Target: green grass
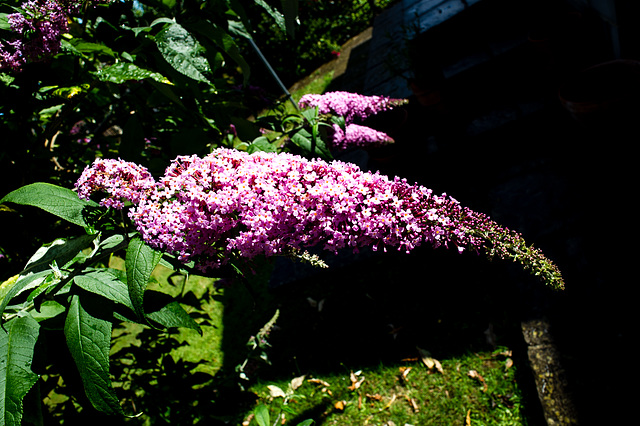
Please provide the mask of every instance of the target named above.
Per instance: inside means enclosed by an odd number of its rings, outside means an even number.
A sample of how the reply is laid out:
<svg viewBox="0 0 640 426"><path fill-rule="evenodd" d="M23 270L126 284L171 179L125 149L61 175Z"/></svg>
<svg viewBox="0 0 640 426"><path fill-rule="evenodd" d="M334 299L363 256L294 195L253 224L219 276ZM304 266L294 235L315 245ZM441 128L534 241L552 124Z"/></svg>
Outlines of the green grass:
<svg viewBox="0 0 640 426"><path fill-rule="evenodd" d="M293 91L291 94L295 101L299 101L302 96L306 94L322 94L331 83L333 79L334 74L334 70L330 70L324 73L320 72L316 72L311 75L309 83Z"/></svg>
<svg viewBox="0 0 640 426"><path fill-rule="evenodd" d="M396 424L427 425L464 425L468 415L471 424L498 425L521 425L526 424L522 403L522 396L516 378L517 367L513 363L505 347L497 351L470 353L442 360L442 373L428 368L419 360L409 360L397 365L381 365L352 373L356 381L363 380L358 388L354 388L350 370L334 375L306 375L303 383L283 408L284 398L272 396L268 386L277 386L285 391L290 384L287 380L257 383L252 389L260 396L260 402L269 406L272 419L284 415L287 424L295 424L309 418L326 425L348 425L387 424L391 421ZM470 371L476 371L482 379L471 377Z"/></svg>

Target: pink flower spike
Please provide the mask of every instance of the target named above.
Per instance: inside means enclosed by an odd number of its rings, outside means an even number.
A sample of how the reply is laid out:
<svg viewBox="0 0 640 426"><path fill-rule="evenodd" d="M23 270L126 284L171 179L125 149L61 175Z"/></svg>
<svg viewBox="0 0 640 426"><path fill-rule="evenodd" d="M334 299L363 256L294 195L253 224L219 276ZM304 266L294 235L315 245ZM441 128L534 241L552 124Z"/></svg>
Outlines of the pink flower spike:
<svg viewBox="0 0 640 426"><path fill-rule="evenodd" d="M329 92L321 95L315 94L309 94L302 96L298 104L302 108L318 107L320 114L336 114L344 117L347 123L352 123L359 120L362 120L379 112L389 110L397 106L407 103L406 99L394 99L383 96L367 96L354 93L339 91L334 92Z"/></svg>
<svg viewBox="0 0 640 426"><path fill-rule="evenodd" d="M352 147L378 147L394 143L393 139L385 133L376 130L369 127L355 124L347 124L344 132L339 126L334 125L335 132L331 143L332 147L343 150Z"/></svg>
<svg viewBox="0 0 640 426"><path fill-rule="evenodd" d="M467 249L518 262L551 285L562 288L563 280L557 267L537 250L527 245L519 234L501 227L486 216L464 207L446 195L436 196L428 189L399 178L390 179L379 174L363 172L357 166L337 161L329 163L316 159L310 160L294 155L259 152L253 154L229 149L217 149L205 157L178 157L157 185L145 169L130 163L113 160L98 160L83 173L76 186L79 195L84 198L97 191L107 192L103 205L121 208L123 199L133 203L129 216L146 242L153 247L177 255L182 262L194 261L202 270L216 268L237 257L249 259L259 256L284 255L318 245L335 252L344 248L372 247L382 251L392 247L408 252L426 242L435 247L456 247L459 252Z"/></svg>
<svg viewBox="0 0 640 426"><path fill-rule="evenodd" d="M136 164L120 160L104 159L96 159L92 165L85 168L75 186L78 196L83 199L89 199L92 194L98 192L106 193L107 196L100 201L100 205L120 209L124 207L124 201L128 201L134 204L138 203L143 196L154 188L155 181L147 169Z"/></svg>

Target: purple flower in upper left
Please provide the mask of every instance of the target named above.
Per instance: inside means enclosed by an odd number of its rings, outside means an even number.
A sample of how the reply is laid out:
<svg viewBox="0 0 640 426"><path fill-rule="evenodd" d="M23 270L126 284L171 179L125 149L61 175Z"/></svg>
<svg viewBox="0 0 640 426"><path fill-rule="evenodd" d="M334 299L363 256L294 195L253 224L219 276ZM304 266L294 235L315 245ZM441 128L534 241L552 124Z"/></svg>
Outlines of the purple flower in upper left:
<svg viewBox="0 0 640 426"><path fill-rule="evenodd" d="M68 31L68 15L74 13L78 8L79 2L73 0L62 2L51 0L40 1L31 0L21 5L22 12L10 14L7 18L11 31L16 34L13 39L4 41L0 40L0 69L7 68L19 70L27 63L41 61L54 55L59 52L61 44L61 35Z"/></svg>

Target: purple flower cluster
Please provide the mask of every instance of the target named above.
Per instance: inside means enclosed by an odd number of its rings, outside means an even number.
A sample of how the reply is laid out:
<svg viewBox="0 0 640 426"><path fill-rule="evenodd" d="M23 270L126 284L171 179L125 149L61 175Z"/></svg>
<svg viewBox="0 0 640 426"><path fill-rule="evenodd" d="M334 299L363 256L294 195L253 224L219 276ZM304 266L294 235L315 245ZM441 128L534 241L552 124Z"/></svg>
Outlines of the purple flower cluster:
<svg viewBox="0 0 640 426"><path fill-rule="evenodd" d="M393 138L385 133L366 126L351 123L346 125L344 130L339 126L335 124L333 126L334 131L333 138L331 143L333 147L339 150L344 150L351 147L380 147L394 142Z"/></svg>
<svg viewBox="0 0 640 426"><path fill-rule="evenodd" d="M155 187L156 183L154 179L147 169L136 164L120 160L106 159L96 159L90 167L85 168L75 186L79 197L88 200L93 193L102 193L108 195L99 202L104 206L120 209L124 207L126 201L136 204L140 202L140 199Z"/></svg>
<svg viewBox="0 0 640 426"><path fill-rule="evenodd" d="M259 255L280 255L319 245L330 251L371 247L375 250L394 248L408 252L423 243L456 248L461 252L468 249L518 261L557 288L563 285L558 269L536 249L527 246L518 234L500 227L485 216L463 207L450 196L433 194L431 190L399 178L390 179L380 174L363 172L353 164L304 159L295 155L258 152L251 155L237 150L219 149L205 157L178 157L155 186L147 171L137 165L120 161L99 161L87 168L76 185L78 196L86 199L95 191L107 192L101 204L121 208L123 198L133 203L129 216L146 242L153 247L177 255L182 262L194 261L202 271L218 267L235 257L252 258Z"/></svg>
<svg viewBox="0 0 640 426"><path fill-rule="evenodd" d="M299 104L301 108L317 107L320 114L335 114L344 117L346 125L344 129L334 124L334 132L331 147L343 150L352 147L378 147L395 141L387 134L365 126L358 124L368 117L406 103L405 99L394 99L382 96L366 96L354 93L337 91L320 95L316 94L307 94L300 99Z"/></svg>
<svg viewBox="0 0 640 426"><path fill-rule="evenodd" d="M394 99L383 96L368 96L342 91L336 91L319 95L317 94L309 94L302 96L298 104L302 108L318 107L319 114L336 114L344 117L347 123L351 123L361 121L370 116L406 103L405 99Z"/></svg>
<svg viewBox="0 0 640 426"><path fill-rule="evenodd" d="M10 14L7 18L12 32L19 34L16 38L4 42L0 40L0 69L5 68L20 69L28 62L37 62L52 56L59 52L61 35L68 30L68 15L77 11L80 3L74 0L60 2L53 0L30 0L21 5L22 12Z"/></svg>

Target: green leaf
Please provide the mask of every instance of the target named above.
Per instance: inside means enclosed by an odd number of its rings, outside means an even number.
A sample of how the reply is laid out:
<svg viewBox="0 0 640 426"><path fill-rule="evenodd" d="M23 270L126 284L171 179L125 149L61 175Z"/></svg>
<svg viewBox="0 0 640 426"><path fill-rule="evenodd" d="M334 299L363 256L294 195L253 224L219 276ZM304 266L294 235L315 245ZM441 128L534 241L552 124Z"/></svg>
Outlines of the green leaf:
<svg viewBox="0 0 640 426"><path fill-rule="evenodd" d="M191 261L187 263L184 263L178 260L176 256L165 253L163 253L162 257L159 263L163 266L176 272L187 275L191 274L202 273L201 271L195 271L195 262Z"/></svg>
<svg viewBox="0 0 640 426"><path fill-rule="evenodd" d="M280 12L272 8L263 0L254 0L256 4L257 4L264 8L267 13L274 19L275 23L279 26L282 31L286 31L285 17Z"/></svg>
<svg viewBox="0 0 640 426"><path fill-rule="evenodd" d="M154 291L147 291L145 297L146 317L164 328L174 328L181 327L193 329L202 333L200 326L188 314L180 304L168 295Z"/></svg>
<svg viewBox="0 0 640 426"><path fill-rule="evenodd" d="M31 370L35 345L39 334L39 325L31 316L17 317L7 323L7 332L0 330L0 424L10 426L20 426L23 412L23 407L22 403L25 396L38 379L38 375Z"/></svg>
<svg viewBox="0 0 640 426"><path fill-rule="evenodd" d="M241 22L237 21L228 21L228 28L230 32L233 36L246 38L247 39L252 39L250 32L247 30L247 26Z"/></svg>
<svg viewBox="0 0 640 426"><path fill-rule="evenodd" d="M8 21L8 15L10 14L4 13L0 13L0 30L9 30L12 28L11 27Z"/></svg>
<svg viewBox="0 0 640 426"><path fill-rule="evenodd" d="M51 271L47 270L41 272L19 277L16 281L10 280L2 284L2 299L0 302L0 324L2 319L1 315L11 300L22 292L40 285Z"/></svg>
<svg viewBox="0 0 640 426"><path fill-rule="evenodd" d="M342 116L332 115L330 119L330 122L334 124L337 124L343 130L347 129L346 128L346 121L344 117Z"/></svg>
<svg viewBox="0 0 640 426"><path fill-rule="evenodd" d="M126 29L133 31L136 37L137 36L143 32L149 32L151 31L153 26L162 23L166 23L171 24L175 22L175 21L169 18L163 17L162 18L158 18L153 21L149 26L133 27L122 26Z"/></svg>
<svg viewBox="0 0 640 426"><path fill-rule="evenodd" d="M198 81L205 82L210 84L212 83L203 75L211 71L208 61L203 55L204 49L190 33L180 25L176 23L171 23L163 28L154 38L157 46L163 57L174 69L186 76Z"/></svg>
<svg viewBox="0 0 640 426"><path fill-rule="evenodd" d="M42 300L38 297L44 293L48 294L61 282L62 278L56 270L52 268L49 272L50 272L42 282L32 291L30 293L26 300L27 303L33 302L36 309L39 309ZM54 263L53 267L57 269Z"/></svg>
<svg viewBox="0 0 640 426"><path fill-rule="evenodd" d="M253 153L258 151L271 152L277 152L277 148L275 144L271 143L266 137L262 136L262 137L257 138L248 146L247 151L249 153Z"/></svg>
<svg viewBox="0 0 640 426"><path fill-rule="evenodd" d="M4 301L4 299L9 292L13 289L19 280L20 279L20 275L14 275L5 281L1 283L0 284L0 303ZM0 315L1 315L3 311L1 309L0 311Z"/></svg>
<svg viewBox="0 0 640 426"><path fill-rule="evenodd" d="M305 119L311 123L315 123L317 121L318 115L318 109L316 108L311 108L300 111L300 113Z"/></svg>
<svg viewBox="0 0 640 426"><path fill-rule="evenodd" d="M160 83L172 85L172 84L166 77L159 73L148 70L128 62L120 62L104 68L98 71L93 73L100 81L121 84L129 80L142 80L150 78Z"/></svg>
<svg viewBox="0 0 640 426"><path fill-rule="evenodd" d="M119 246L124 242L125 238L124 234L115 234L108 237L101 241L99 245L99 249L106 251L112 250Z"/></svg>
<svg viewBox="0 0 640 426"><path fill-rule="evenodd" d="M166 6L171 9L174 8L177 2L177 0L162 0L162 3Z"/></svg>
<svg viewBox="0 0 640 426"><path fill-rule="evenodd" d="M227 12L229 30L236 36L247 37L245 38L251 39L250 33L253 32L249 17L243 5L243 0L228 0L229 8ZM231 27L235 27L240 31L236 33ZM239 21L234 19L233 18L239 19Z"/></svg>
<svg viewBox="0 0 640 426"><path fill-rule="evenodd" d="M124 26L123 28L133 31L136 37L137 36L143 32L150 32L152 29L152 27L158 24L172 24L176 22L170 18L162 17L154 20L149 26L135 27L128 27Z"/></svg>
<svg viewBox="0 0 640 426"><path fill-rule="evenodd" d="M151 26L146 26L142 27L136 27L126 28L134 32L135 36L138 36L140 33L145 32L149 32L153 29L152 28Z"/></svg>
<svg viewBox="0 0 640 426"><path fill-rule="evenodd" d="M31 311L31 315L36 321L40 322L49 319L53 318L65 312L66 312L66 308L59 303L53 300L45 300L40 306L38 311L34 310Z"/></svg>
<svg viewBox="0 0 640 426"><path fill-rule="evenodd" d="M293 128L298 127L305 124L305 119L299 114L290 114L288 115L282 119L282 124L283 126L288 125L292 126Z"/></svg>
<svg viewBox="0 0 640 426"><path fill-rule="evenodd" d="M92 242L96 239L97 234L91 235L87 234L82 236L69 239L55 239L52 243L44 245L38 249L34 255L30 258L21 275L25 275L29 273L33 273L51 269L50 266L55 260L58 265L63 267L77 256L79 252L87 248L92 247Z"/></svg>
<svg viewBox="0 0 640 426"><path fill-rule="evenodd" d="M129 294L127 284L120 280L115 276L106 270L101 270L97 269L74 277L74 283L83 289L90 292L101 296L134 310Z"/></svg>
<svg viewBox="0 0 640 426"><path fill-rule="evenodd" d="M80 94L85 93L89 86L85 85L81 86L62 87L57 89L53 91L53 95L65 99L71 99Z"/></svg>
<svg viewBox="0 0 640 426"><path fill-rule="evenodd" d="M97 410L110 414L124 414L109 378L109 356L111 336L111 322L89 313L81 303L79 295L73 295L64 327L67 344L81 376L87 397Z"/></svg>
<svg viewBox="0 0 640 426"><path fill-rule="evenodd" d="M7 87L18 87L14 85L11 84L15 81L15 77L11 75L1 72L0 73L0 82Z"/></svg>
<svg viewBox="0 0 640 426"><path fill-rule="evenodd" d="M175 22L175 21L169 18L165 17L161 17L156 19L150 24L150 27L152 27L158 24L164 23L165 24L174 24Z"/></svg>
<svg viewBox="0 0 640 426"><path fill-rule="evenodd" d="M298 415L298 412L294 410L288 405L282 405L281 410L286 413L290 414L294 416Z"/></svg>
<svg viewBox="0 0 640 426"><path fill-rule="evenodd" d="M316 139L315 149L312 142L313 136L305 129L301 129L292 135L291 136L291 141L296 145L303 150L304 154L313 156L317 155L323 159L329 161L333 158L325 143L320 137Z"/></svg>
<svg viewBox="0 0 640 426"><path fill-rule="evenodd" d="M115 58L115 54L113 50L107 46L101 44L89 42L85 40L77 38L74 38L68 42L76 51L84 54L89 53L98 53L106 55Z"/></svg>
<svg viewBox="0 0 640 426"><path fill-rule="evenodd" d="M191 26L194 30L208 38L212 41L232 59L241 69L243 76L243 84L247 85L250 75L250 69L249 65L243 57L239 48L232 37L222 29L209 21L201 20Z"/></svg>
<svg viewBox="0 0 640 426"><path fill-rule="evenodd" d="M61 49L63 52L67 52L79 57L84 57L84 54L77 49L74 45L67 40L63 39L61 39L60 43Z"/></svg>
<svg viewBox="0 0 640 426"><path fill-rule="evenodd" d="M12 192L0 199L0 203L12 202L17 204L33 206L73 223L84 227L88 226L84 219L84 214L88 208L97 208L98 204L92 201L87 201L80 199L76 193L71 190L52 184L39 182L24 186Z"/></svg>
<svg viewBox="0 0 640 426"><path fill-rule="evenodd" d="M120 54L121 58L130 63L133 63L135 60L135 56L127 52L120 52Z"/></svg>
<svg viewBox="0 0 640 426"><path fill-rule="evenodd" d="M268 408L266 405L261 404L254 409L254 413L256 421L257 422L259 426L270 426L270 418Z"/></svg>
<svg viewBox="0 0 640 426"><path fill-rule="evenodd" d="M45 108L39 111L38 114L39 120L45 123L49 122L64 106L64 104L59 104L49 107Z"/></svg>
<svg viewBox="0 0 640 426"><path fill-rule="evenodd" d="M94 258L98 258L103 257L120 249L125 248L128 243L125 239L125 235L121 234L115 234L109 236L100 242L98 246L97 250L93 255ZM132 236L136 234L132 234Z"/></svg>
<svg viewBox="0 0 640 426"><path fill-rule="evenodd" d="M145 318L144 311L144 293L148 284L151 274L156 266L159 262L162 255L161 252L154 250L143 242L141 238L135 237L130 241L125 258L125 267L127 275L127 282L129 297L132 303L135 312L141 320Z"/></svg>
<svg viewBox="0 0 640 426"><path fill-rule="evenodd" d="M311 426L311 425L316 422L312 419L308 419L302 422L297 424L297 426Z"/></svg>

